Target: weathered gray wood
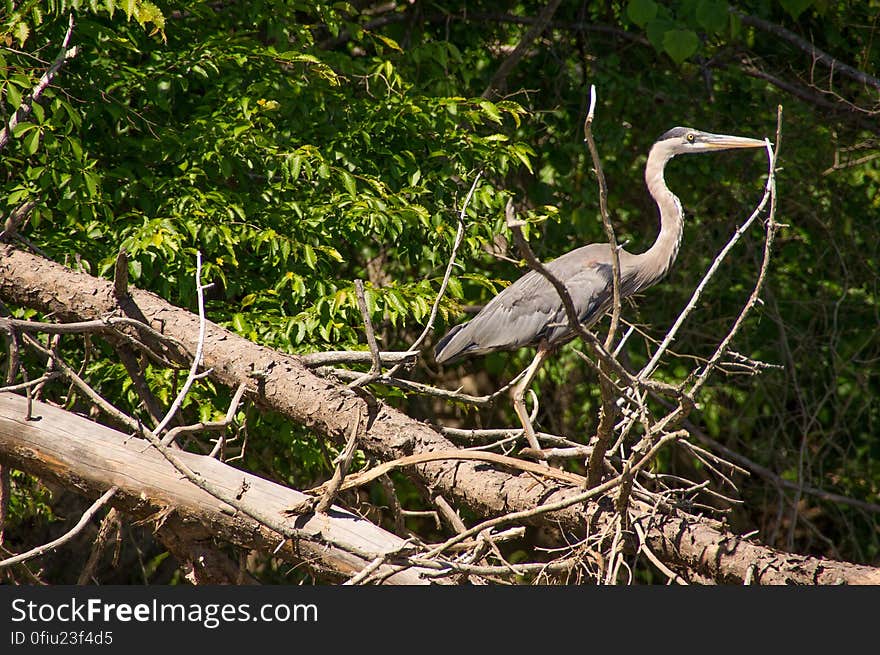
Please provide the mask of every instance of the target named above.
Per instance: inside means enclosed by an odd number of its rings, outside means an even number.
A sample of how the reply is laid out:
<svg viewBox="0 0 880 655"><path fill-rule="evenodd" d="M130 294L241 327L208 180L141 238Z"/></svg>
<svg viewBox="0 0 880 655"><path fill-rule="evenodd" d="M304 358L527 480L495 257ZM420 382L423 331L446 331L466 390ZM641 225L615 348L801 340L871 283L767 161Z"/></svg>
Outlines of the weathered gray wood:
<svg viewBox="0 0 880 655"><path fill-rule="evenodd" d="M280 541L279 536L189 482L143 439L129 436L48 404L34 402L32 420L26 420L27 399L11 393L0 393L0 461L94 498L114 484L120 488L109 504L137 519L153 519L167 529L172 521L175 528L191 538L198 539L213 535L241 546L272 552ZM396 550L404 544L402 539L343 509L334 506L327 515L287 516L285 510L307 499L304 494L229 466L209 457L176 450L176 455L195 471L233 493L241 492L241 500L275 514L280 522L358 551L378 555ZM319 570L350 577L371 562L341 548L300 540L286 542L276 555L297 562L307 561ZM412 569L394 574L387 582L397 584L425 584L418 570Z"/></svg>

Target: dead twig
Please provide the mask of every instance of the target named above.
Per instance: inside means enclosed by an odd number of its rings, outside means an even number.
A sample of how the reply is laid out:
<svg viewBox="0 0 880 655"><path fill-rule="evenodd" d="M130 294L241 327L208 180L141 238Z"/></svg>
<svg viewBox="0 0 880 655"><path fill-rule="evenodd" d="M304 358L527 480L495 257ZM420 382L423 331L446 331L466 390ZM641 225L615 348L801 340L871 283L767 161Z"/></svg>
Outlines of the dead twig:
<svg viewBox="0 0 880 655"><path fill-rule="evenodd" d="M162 437L161 442L164 445L168 445L174 442L180 435L202 432L222 432L233 422L244 394L247 389L247 385L243 383L236 389L225 416L221 421L201 422L183 426L179 426L170 430ZM217 457L222 447L223 439L221 438L216 443L210 454L211 457Z"/></svg>
<svg viewBox="0 0 880 655"><path fill-rule="evenodd" d="M114 281L113 291L114 297L118 300L124 299L128 293L128 254L124 249L120 249L115 262L114 271Z"/></svg>
<svg viewBox="0 0 880 655"><path fill-rule="evenodd" d="M782 106L778 106L776 140L776 149L767 141L768 156L771 162L768 176L767 189L770 199L770 207L765 224L765 233L764 247L760 269L753 289L748 299L725 337L717 347L715 351L696 378L688 394L693 397L707 381L708 377L718 364L727 351L731 343L742 326L747 316L758 302L770 263L771 253L775 235L780 226L775 220L776 204L775 163L780 145L781 136Z"/></svg>
<svg viewBox="0 0 880 655"><path fill-rule="evenodd" d="M117 486L112 486L93 503L82 515L76 525L60 537L47 543L34 548L24 553L0 561L0 568L23 562L42 555L66 543L79 534L92 519L95 514L107 503L118 490Z"/></svg>
<svg viewBox="0 0 880 655"><path fill-rule="evenodd" d="M60 51L52 64L42 76L27 98L22 100L22 103L10 119L8 123L0 132L0 151L7 145L16 126L31 113L33 104L42 94L49 85L62 66L77 55L79 51L77 45L68 49L74 25L73 12L69 17L69 25L63 40Z"/></svg>
<svg viewBox="0 0 880 655"><path fill-rule="evenodd" d="M101 556L114 531L118 540L120 536L119 531L121 524L120 514L115 508L111 508L105 516L101 523L88 559L79 576L77 581L77 585L85 585L92 581L94 574Z"/></svg>
<svg viewBox="0 0 880 655"><path fill-rule="evenodd" d="M455 260L464 235L466 213L483 173L482 169L477 174L463 202L459 215L458 226L446 270L423 332L419 336L409 347L408 353L417 353L433 328L440 304L444 295L455 264ZM400 363L388 372L390 378L399 370Z"/></svg>
<svg viewBox="0 0 880 655"><path fill-rule="evenodd" d="M535 41L543 32L549 24L562 0L550 0L541 10L534 22L530 26L509 56L505 59L496 71L487 87L480 96L484 98L489 98L494 94L503 90L506 85L506 79Z"/></svg>
<svg viewBox="0 0 880 655"><path fill-rule="evenodd" d="M357 445L362 418L360 408L359 408L351 429L350 435L342 452L335 460L336 467L333 476L325 485L324 492L315 507L315 513L324 514L329 510L351 464Z"/></svg>
<svg viewBox="0 0 880 655"><path fill-rule="evenodd" d="M312 368L330 365L347 363L356 364L370 363L374 361L374 355L369 351L326 351L304 354L299 356L302 363L306 366ZM388 364L409 363L416 360L418 353L405 351L379 351L379 359L383 365Z"/></svg>
<svg viewBox="0 0 880 655"><path fill-rule="evenodd" d="M620 268L619 252L613 228L609 216L607 204L607 186L599 155L592 133L592 126L596 102L596 87L591 84L589 109L584 122L584 140L587 144L596 174L599 191L599 206L603 224L611 253L612 271L612 306L611 323L603 347L607 350L611 349L619 324L621 311ZM615 389L610 382L610 374L605 363L599 361L600 374L599 379L601 399L601 407L595 441L587 462L587 489L600 483L604 469L604 460L608 447L613 441L617 410Z"/></svg>
<svg viewBox="0 0 880 655"><path fill-rule="evenodd" d="M514 522L518 522L531 517L564 509L573 505L584 503L613 489L620 485L624 477L620 475L598 486L556 502L517 512L512 512L505 515L484 521L470 528L465 532L450 538L427 553L426 557L430 557L440 554L449 547L485 530L496 526ZM632 473L635 473L652 461L661 448L670 442L687 434L684 429L663 435L653 446L632 468ZM553 471L560 472L554 469L541 469L539 472L549 476ZM581 481L582 486L584 478L577 476Z"/></svg>
<svg viewBox="0 0 880 655"><path fill-rule="evenodd" d="M349 388L353 388L362 386L377 378L380 374L382 366L381 358L364 292L363 281L357 278L354 282L354 288L359 309L361 313L364 324L367 342L372 359L370 371L347 385Z"/></svg>
<svg viewBox="0 0 880 655"><path fill-rule="evenodd" d="M172 420L195 381L210 374L210 370L198 374L198 369L201 364L205 337L206 323L204 315L204 291L206 287L201 282L201 252L196 251L196 288L199 313L199 332L196 349L188 376L161 422L153 429L153 433L157 435L161 434Z"/></svg>
<svg viewBox="0 0 880 655"><path fill-rule="evenodd" d="M395 469L422 464L434 461L451 460L458 460L481 461L500 465L549 478L573 485L583 485L584 478L576 474L556 469L550 469L537 463L489 452L468 450L445 450L416 454L385 462L373 468L349 477L338 489L342 491L365 485ZM325 484L306 491L313 494L323 493L326 488Z"/></svg>

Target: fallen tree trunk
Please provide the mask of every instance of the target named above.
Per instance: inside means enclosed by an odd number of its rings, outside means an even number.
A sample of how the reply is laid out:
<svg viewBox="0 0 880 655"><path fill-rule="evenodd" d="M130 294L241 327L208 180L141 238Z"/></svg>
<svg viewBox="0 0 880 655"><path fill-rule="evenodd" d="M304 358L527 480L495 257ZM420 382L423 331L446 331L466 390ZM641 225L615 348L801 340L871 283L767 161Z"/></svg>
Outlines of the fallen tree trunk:
<svg viewBox="0 0 880 655"><path fill-rule="evenodd" d="M297 358L255 344L209 322L203 352L205 366L213 369L212 378L232 387L247 383L254 401L343 444L348 430L359 415L369 419L359 444L369 454L385 461L417 453L454 449L454 445L430 427L379 401L369 401L342 385L315 375ZM635 518L645 527L647 544L669 565L680 571L690 570L719 582L732 583L748 579L755 584L880 584L880 569L819 558L795 556L725 533L710 522L686 516L659 516L650 506L632 502ZM127 297L116 300L111 282L74 271L41 257L8 248L0 259L0 297L12 303L52 313L60 321L83 321L121 314L142 320L182 343L190 352L195 352L198 333L198 316L171 305L151 292L133 289ZM580 489L541 486L529 475L513 475L470 461L438 461L407 468L408 474L431 493L438 493L481 516L493 516L557 501L576 495ZM590 503L587 508L578 505L528 519L533 524L554 526L575 534L604 529L615 521L615 511L601 503Z"/></svg>
<svg viewBox="0 0 880 655"><path fill-rule="evenodd" d="M352 577L372 561L327 543L331 542L378 556L398 551L404 544L404 540L337 506L325 514L290 516L285 510L306 500L307 495L234 468L208 456L174 451L181 460L213 483L241 497L242 502L257 506L277 517L277 521L321 538L319 542L284 538L189 482L150 444L51 405L34 401L31 420L27 420L27 399L11 393L0 393L0 461L89 497L97 497L114 485L119 489L108 503L138 521L150 521L165 532L174 532L178 542L198 542L215 538L249 549L257 549L295 563L305 562L320 572L337 577ZM386 581L391 584L427 584L416 568L394 574Z"/></svg>

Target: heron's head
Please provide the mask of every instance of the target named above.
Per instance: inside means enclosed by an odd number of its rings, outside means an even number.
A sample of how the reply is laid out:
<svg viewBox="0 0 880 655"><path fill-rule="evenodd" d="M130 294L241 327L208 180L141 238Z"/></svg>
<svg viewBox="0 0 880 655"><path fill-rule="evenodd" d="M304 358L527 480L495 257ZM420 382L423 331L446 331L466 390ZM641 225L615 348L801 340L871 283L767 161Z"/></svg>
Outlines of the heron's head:
<svg viewBox="0 0 880 655"><path fill-rule="evenodd" d="M682 154L707 152L737 148L748 148L765 147L765 141L756 139L726 135L709 133L686 127L675 127L662 135L655 144L654 148L659 148L667 158Z"/></svg>

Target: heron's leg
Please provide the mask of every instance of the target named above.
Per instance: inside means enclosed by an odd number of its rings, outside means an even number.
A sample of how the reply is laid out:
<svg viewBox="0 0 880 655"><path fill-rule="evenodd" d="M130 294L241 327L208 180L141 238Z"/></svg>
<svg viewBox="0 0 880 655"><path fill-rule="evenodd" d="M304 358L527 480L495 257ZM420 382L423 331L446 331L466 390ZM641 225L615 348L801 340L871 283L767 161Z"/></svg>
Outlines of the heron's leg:
<svg viewBox="0 0 880 655"><path fill-rule="evenodd" d="M547 348L542 345L538 347L536 355L517 384L511 390L511 394L515 411L522 425L526 439L530 447L536 450L540 450L540 446L526 408L525 403L525 394L539 368L549 352Z"/></svg>

